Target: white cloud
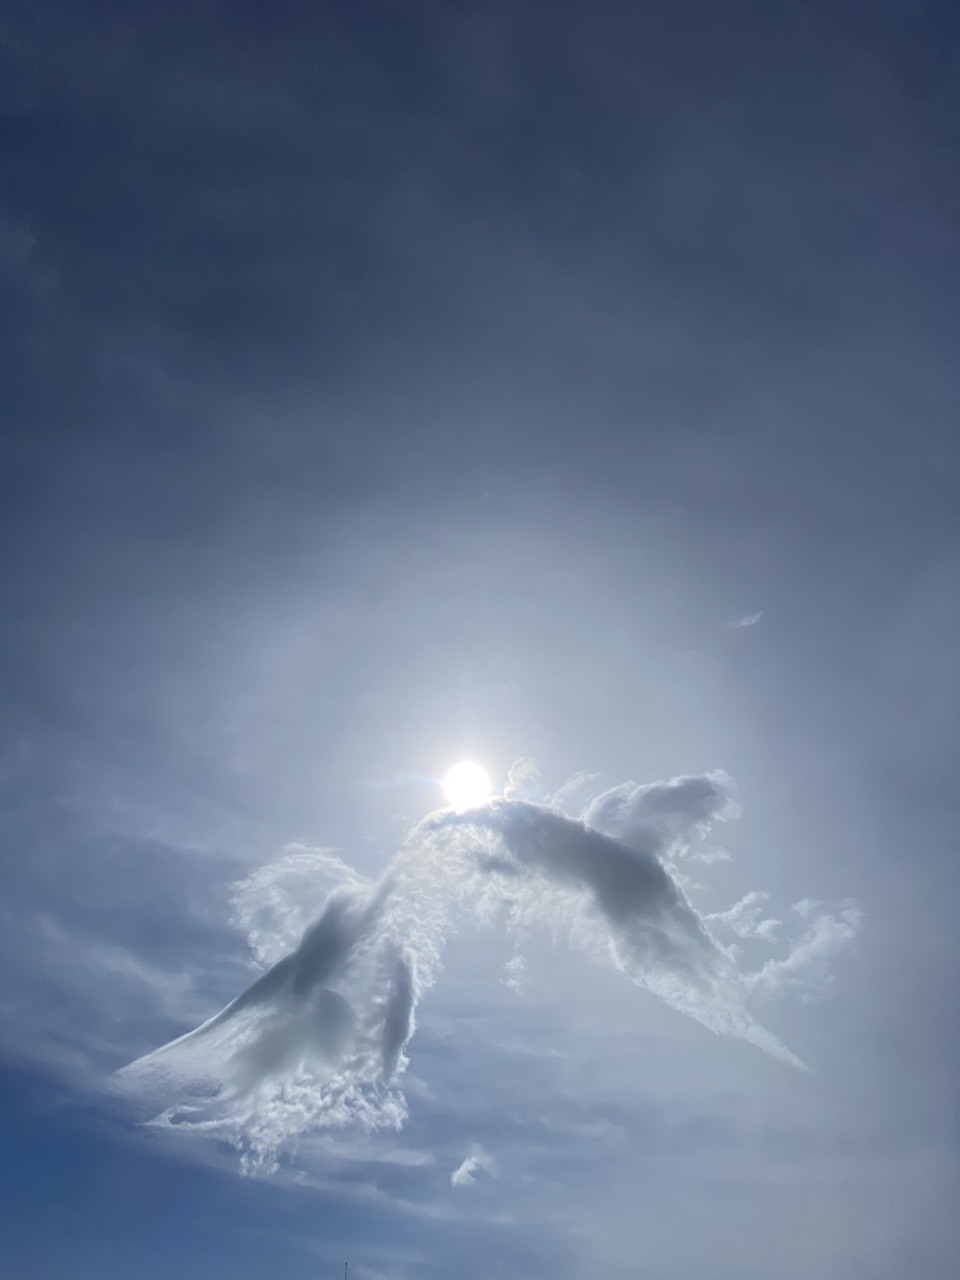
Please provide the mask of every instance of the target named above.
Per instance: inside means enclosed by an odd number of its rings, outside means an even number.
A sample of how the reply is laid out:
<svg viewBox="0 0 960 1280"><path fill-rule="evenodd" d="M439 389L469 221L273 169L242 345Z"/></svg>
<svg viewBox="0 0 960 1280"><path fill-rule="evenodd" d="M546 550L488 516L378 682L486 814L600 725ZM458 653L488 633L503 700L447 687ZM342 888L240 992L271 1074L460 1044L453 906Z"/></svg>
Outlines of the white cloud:
<svg viewBox="0 0 960 1280"><path fill-rule="evenodd" d="M728 625L730 629L743 629L755 626L762 620L764 611L760 610L743 616Z"/></svg>
<svg viewBox="0 0 960 1280"><path fill-rule="evenodd" d="M586 824L642 853L682 854L688 851L691 841L705 834L715 822L728 820L739 816L740 808L734 797L732 780L726 773L719 770L697 776L680 776L669 781L641 785L631 782L611 788L589 802L580 816Z"/></svg>
<svg viewBox="0 0 960 1280"><path fill-rule="evenodd" d="M705 849L690 853L689 858L690 862L698 862L708 866L724 862L732 861L731 855L727 850L717 847Z"/></svg>
<svg viewBox="0 0 960 1280"><path fill-rule="evenodd" d="M548 802L551 806L561 811L575 815L579 813L582 805L582 797L586 791L592 788L599 778L599 773L581 772L575 774L570 778L549 798Z"/></svg>
<svg viewBox="0 0 960 1280"><path fill-rule="evenodd" d="M450 1177L450 1185L455 1188L460 1188L472 1185L476 1182L476 1174L481 1171L492 1177L496 1177L496 1166L491 1156L479 1145L474 1145L471 1150L461 1163L453 1172Z"/></svg>
<svg viewBox="0 0 960 1280"><path fill-rule="evenodd" d="M768 940L773 940L782 927L783 921L763 916L764 905L770 897L768 893L753 890L724 912L712 913L704 917L707 921L714 921L727 926L738 937L744 939L750 938Z"/></svg>
<svg viewBox="0 0 960 1280"><path fill-rule="evenodd" d="M501 979L501 984L518 995L522 993L525 985L527 963L525 957L517 951L506 963L504 967L504 975Z"/></svg>
<svg viewBox="0 0 960 1280"><path fill-rule="evenodd" d="M847 900L831 908L808 898L794 905L794 912L807 922L805 930L785 958L768 960L757 973L745 975L745 983L752 992L772 996L786 990L794 990L804 1002L816 999L831 984L833 976L828 963L854 939L863 920L863 912L856 903Z"/></svg>
<svg viewBox="0 0 960 1280"><path fill-rule="evenodd" d="M460 891L488 919L501 908L507 924L543 923L598 960L610 962L633 981L717 1033L741 1037L788 1063L800 1065L795 1056L754 1020L739 996L740 976L728 955L718 946L659 855L683 850L684 803L688 839L703 829L710 817L728 814L732 803L717 774L649 786L624 785L606 792L586 807L583 821L570 819L552 810L522 802L495 801L484 809L463 815L446 810L427 817L414 832L417 843L440 862L457 853L461 867Z"/></svg>
<svg viewBox="0 0 960 1280"><path fill-rule="evenodd" d="M728 776L718 772L646 785L622 784L588 801L579 819L525 800L498 799L470 813L438 810L414 827L378 882L360 877L332 851L291 846L277 862L261 868L235 887L234 910L260 963L271 966L246 991L196 1030L135 1062L119 1074L119 1084L153 1099L161 1107L154 1124L216 1135L240 1147L248 1171L275 1169L279 1150L311 1131L349 1126L369 1131L403 1126L407 1112L401 1086L418 1003L440 974L444 947L459 915L518 934L538 925L717 1033L744 1039L787 1064L802 1065L749 1011L747 1000L785 988L821 986L825 962L854 933L860 917L852 906L828 928L818 916L792 953L751 975L742 972L686 897L674 868L713 824L739 812ZM762 895L752 894L718 917L741 935L772 940L774 922L761 918ZM505 985L520 987L524 958L517 952L507 966Z"/></svg>
<svg viewBox="0 0 960 1280"><path fill-rule="evenodd" d="M537 799L542 795L540 780L540 774L535 762L530 757L521 757L510 766L508 773L508 778L503 794L507 799Z"/></svg>

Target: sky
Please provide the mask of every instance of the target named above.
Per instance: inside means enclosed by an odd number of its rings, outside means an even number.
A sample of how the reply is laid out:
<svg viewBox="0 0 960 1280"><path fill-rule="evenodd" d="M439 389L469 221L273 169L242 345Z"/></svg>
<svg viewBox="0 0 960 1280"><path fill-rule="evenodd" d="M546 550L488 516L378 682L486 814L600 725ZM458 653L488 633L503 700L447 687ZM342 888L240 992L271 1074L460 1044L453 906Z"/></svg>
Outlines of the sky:
<svg viewBox="0 0 960 1280"><path fill-rule="evenodd" d="M376 1280L637 1278L948 1280L960 1265L960 975L957 763L960 758L960 376L955 355L960 257L960 21L947 0L672 3L394 0L162 5L10 0L0 16L0 876L0 1276L26 1280L245 1279ZM493 794L465 812L449 808L441 780L462 759L487 769Z"/></svg>

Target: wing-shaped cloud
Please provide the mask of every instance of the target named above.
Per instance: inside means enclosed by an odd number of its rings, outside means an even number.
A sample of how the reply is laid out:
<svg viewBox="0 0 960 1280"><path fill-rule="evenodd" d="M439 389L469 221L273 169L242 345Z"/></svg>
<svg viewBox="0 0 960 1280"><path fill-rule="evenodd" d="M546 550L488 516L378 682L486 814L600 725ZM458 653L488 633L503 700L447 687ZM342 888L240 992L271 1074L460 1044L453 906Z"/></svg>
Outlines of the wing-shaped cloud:
<svg viewBox="0 0 960 1280"><path fill-rule="evenodd" d="M783 1061L799 1067L801 1062L755 1021L744 1006L740 992L740 974L714 939L657 853L669 844L662 831L639 821L646 807L659 817L658 804L669 820L663 826L673 828L679 811L664 804L663 795L637 787L635 795L619 787L587 807L587 814L628 836L630 845L593 826L528 802L498 800L466 815L447 810L429 817L419 827L421 841L437 841L502 886L506 895L519 896L525 918L543 918L554 925L567 923L571 938L589 937L591 945L606 949L612 962L633 981L716 1032L745 1038ZM688 826L703 825L703 787L690 788ZM561 889L561 894L542 894L544 885Z"/></svg>
<svg viewBox="0 0 960 1280"><path fill-rule="evenodd" d="M353 1124L369 1128L401 1126L407 1113L400 1086L418 1003L439 974L445 942L457 914L516 930L539 922L627 976L631 981L718 1034L741 1037L790 1066L804 1065L749 1012L748 1001L786 987L802 987L804 978L854 935L860 915L850 903L837 916L801 903L807 931L788 957L745 974L687 898L672 868L713 825L738 813L729 777L717 772L648 785L624 784L597 795L575 817L531 800L499 798L469 812L436 811L415 826L378 883L364 880L328 851L296 848L237 887L237 910L262 958L274 962L249 988L203 1025L123 1069L117 1083L163 1104L153 1123L199 1129L228 1138L241 1148L246 1167L270 1167L282 1145L308 1129ZM728 911L710 917L745 935L771 940L759 914L760 895L750 895ZM271 937L289 937L289 919L300 920L317 885L323 886L323 904L292 950L277 957ZM468 1183L476 1167L469 1156L454 1176Z"/></svg>

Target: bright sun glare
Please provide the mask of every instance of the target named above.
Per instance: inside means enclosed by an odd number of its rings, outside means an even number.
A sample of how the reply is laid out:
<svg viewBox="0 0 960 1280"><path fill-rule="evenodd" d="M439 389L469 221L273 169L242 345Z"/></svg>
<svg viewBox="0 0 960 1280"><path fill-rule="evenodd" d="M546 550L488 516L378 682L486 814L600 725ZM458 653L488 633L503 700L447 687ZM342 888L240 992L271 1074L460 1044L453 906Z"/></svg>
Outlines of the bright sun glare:
<svg viewBox="0 0 960 1280"><path fill-rule="evenodd" d="M447 774L443 783L449 805L460 811L477 807L485 803L489 797L492 789L489 776L481 766L471 761L465 761L456 765Z"/></svg>

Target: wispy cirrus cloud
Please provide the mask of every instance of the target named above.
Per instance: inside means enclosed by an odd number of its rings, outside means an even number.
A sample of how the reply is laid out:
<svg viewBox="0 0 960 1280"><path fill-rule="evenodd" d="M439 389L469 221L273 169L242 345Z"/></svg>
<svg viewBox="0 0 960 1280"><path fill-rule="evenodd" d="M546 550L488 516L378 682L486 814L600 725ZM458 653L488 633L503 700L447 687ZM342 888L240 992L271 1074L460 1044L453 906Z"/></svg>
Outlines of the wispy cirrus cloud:
<svg viewBox="0 0 960 1280"><path fill-rule="evenodd" d="M729 630L734 630L745 629L755 626L761 622L763 618L763 610L759 610L742 616L736 620L727 624Z"/></svg>
<svg viewBox="0 0 960 1280"><path fill-rule="evenodd" d="M832 907L818 901L806 899L794 905L793 910L804 924L801 935L786 957L768 959L758 972L746 977L748 988L759 994L775 995L787 989L796 991L804 1002L819 998L834 979L829 962L854 939L862 924L864 913L857 902L845 901Z"/></svg>
<svg viewBox="0 0 960 1280"><path fill-rule="evenodd" d="M769 894L761 891L751 891L725 911L707 914L705 920L727 926L736 936L743 939L752 938L771 940L775 938L782 927L782 921L763 916L764 904L769 900Z"/></svg>

